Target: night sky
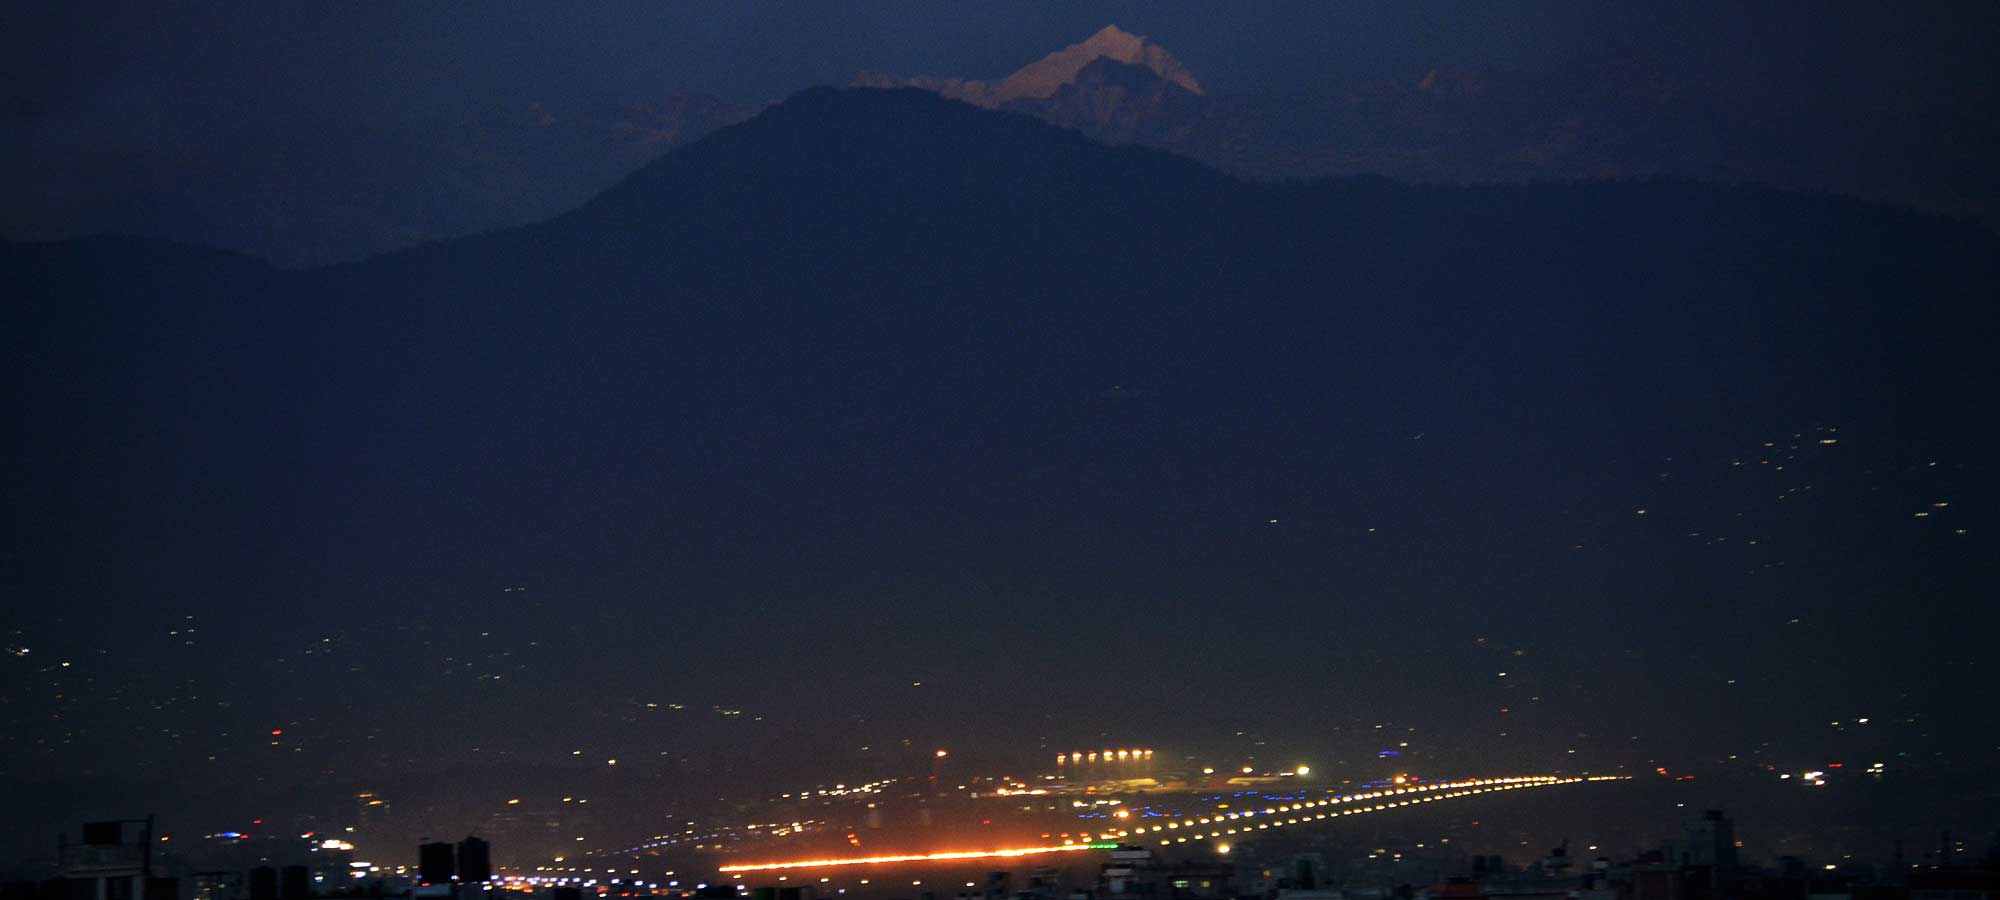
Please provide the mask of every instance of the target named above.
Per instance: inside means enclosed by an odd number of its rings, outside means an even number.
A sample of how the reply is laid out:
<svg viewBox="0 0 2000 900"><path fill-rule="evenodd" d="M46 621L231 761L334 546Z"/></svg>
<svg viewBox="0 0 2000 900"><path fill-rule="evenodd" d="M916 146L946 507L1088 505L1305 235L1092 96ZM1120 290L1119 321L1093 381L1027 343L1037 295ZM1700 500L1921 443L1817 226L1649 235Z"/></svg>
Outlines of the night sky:
<svg viewBox="0 0 2000 900"><path fill-rule="evenodd" d="M541 788L615 758L681 778L859 779L900 772L934 745L1009 763L1107 741L1375 774L1383 749L1438 770L1696 771L1721 779L1883 758L1930 779L1991 778L2000 746L1990 715L1993 545L1993 235L1990 226L1995 6L1854 4L593 4L580 11L517 2L360 4L11 2L0 16L0 228L12 243L120 232L158 240L6 245L8 279L33 296L9 314L8 546L0 553L0 780L30 799L2 851L138 796L216 821L445 770ZM1720 156L1755 155L1781 190L1697 182L1710 169L1602 168L1609 181L1447 189L1365 179L1268 187L1144 149L1107 150L1024 117L968 109L911 92L796 93L862 73L996 79L1113 22L1170 50L1215 98L1250 98L1202 121L1216 129L1411 86L1438 67L1546 76L1498 83L1529 97L1604 59L1645 58L1703 120L1778 124L1719 133ZM612 147L567 125L651 103L700 130ZM1654 140L1578 115L1598 161ZM1549 115L1526 102L1476 113L1504 123ZM1489 172L1427 162L1445 183L1487 181Z"/></svg>
<svg viewBox="0 0 2000 900"><path fill-rule="evenodd" d="M55 115L133 118L150 96L185 106L144 108L154 117L225 118L246 129L373 121L494 102L635 91L700 91L745 103L776 100L807 85L841 83L860 69L994 78L1113 22L1171 48L1215 90L1309 92L1341 80L1423 70L1443 64L1535 67L1616 44L1663 54L1677 73L1799 103L1836 105L1918 90L1948 100L1991 91L1992 62L1985 54L1995 14L1982 4L1942 4L1917 17L1889 6L1862 4L1773 4L1746 11L1723 4L1531 3L1503 10L1456 4L1263 4L1249 16L1172 3L959 6L877 3L837 9L787 4L601 4L582 14L514 3L489 4L474 13L453 4L418 3L339 14L307 7L246 3L177 10L121 3L22 3L9 9L9 89Z"/></svg>

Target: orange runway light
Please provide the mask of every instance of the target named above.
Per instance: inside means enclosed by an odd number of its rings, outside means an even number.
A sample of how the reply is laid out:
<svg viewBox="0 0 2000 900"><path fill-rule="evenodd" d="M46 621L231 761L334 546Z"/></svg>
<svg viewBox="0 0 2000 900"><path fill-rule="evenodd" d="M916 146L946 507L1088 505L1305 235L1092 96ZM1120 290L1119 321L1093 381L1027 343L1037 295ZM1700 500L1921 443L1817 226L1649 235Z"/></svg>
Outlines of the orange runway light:
<svg viewBox="0 0 2000 900"><path fill-rule="evenodd" d="M1016 857L1039 854L1088 850L1102 848L1089 844L1062 845L975 851L949 851L932 853L853 858L836 858L779 862L731 864L719 867L718 871L725 873L754 871L928 861L941 861Z"/></svg>

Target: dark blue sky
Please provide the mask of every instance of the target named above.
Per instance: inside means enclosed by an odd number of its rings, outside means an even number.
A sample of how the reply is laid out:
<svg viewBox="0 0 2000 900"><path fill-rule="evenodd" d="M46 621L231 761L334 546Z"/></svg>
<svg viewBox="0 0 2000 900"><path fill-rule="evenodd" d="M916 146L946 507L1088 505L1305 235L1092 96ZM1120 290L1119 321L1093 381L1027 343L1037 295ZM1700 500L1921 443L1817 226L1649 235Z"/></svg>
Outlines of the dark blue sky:
<svg viewBox="0 0 2000 900"><path fill-rule="evenodd" d="M114 139L143 131L154 117L236 120L272 128L305 126L323 117L365 123L417 112L576 95L696 91L746 103L775 99L812 84L843 82L857 70L995 77L1113 22L1166 45L1218 92L1308 91L1345 78L1404 78L1441 64L1537 67L1574 55L1624 46L1658 55L1676 75L1744 92L1794 95L1793 100L1868 103L1905 93L1964 96L1993 90L1992 38L1998 14L1990 4L1926 4L1918 15L1897 4L1808 3L1730 4L1575 3L1189 4L962 4L594 3L582 9L535 3L402 3L360 7L258 2L209 3L185 9L140 2L34 2L7 5L0 72L14 94L53 116L76 116Z"/></svg>

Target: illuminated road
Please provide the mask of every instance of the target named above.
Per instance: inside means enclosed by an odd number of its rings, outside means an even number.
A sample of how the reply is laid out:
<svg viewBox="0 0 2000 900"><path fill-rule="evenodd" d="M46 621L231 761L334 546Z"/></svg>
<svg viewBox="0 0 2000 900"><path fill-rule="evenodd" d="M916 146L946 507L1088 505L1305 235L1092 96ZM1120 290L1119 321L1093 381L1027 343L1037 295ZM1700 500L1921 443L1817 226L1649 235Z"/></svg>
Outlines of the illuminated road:
<svg viewBox="0 0 2000 900"><path fill-rule="evenodd" d="M1155 842L1162 846L1218 839L1362 814L1494 792L1594 782L1629 780L1629 776L1522 776L1432 783L1290 802L1259 809L1231 811L1225 808L1181 816L1164 824L1110 829L1094 834L1086 833L1054 845L869 857L856 857L727 864L719 868L721 873L732 873L928 861L994 859L1111 848L1121 843Z"/></svg>

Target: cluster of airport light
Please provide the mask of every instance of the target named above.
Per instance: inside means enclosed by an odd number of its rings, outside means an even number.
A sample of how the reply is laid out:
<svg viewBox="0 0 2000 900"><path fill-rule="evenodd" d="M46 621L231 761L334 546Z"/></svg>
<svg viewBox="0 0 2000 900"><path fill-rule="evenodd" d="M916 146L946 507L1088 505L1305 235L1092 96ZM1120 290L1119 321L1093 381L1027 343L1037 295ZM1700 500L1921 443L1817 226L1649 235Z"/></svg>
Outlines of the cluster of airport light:
<svg viewBox="0 0 2000 900"><path fill-rule="evenodd" d="M359 879L374 875L380 875L388 873L400 876L407 874L407 866L382 866L366 861L352 861L348 863L349 870L348 874L352 878Z"/></svg>
<svg viewBox="0 0 2000 900"><path fill-rule="evenodd" d="M568 886L583 887L595 887L602 885L626 886L651 890L679 888L681 884L680 880L649 881L644 878L606 875L606 877L541 875L533 876L507 875L496 878L502 889L532 891L546 887ZM700 884L699 888L706 888L707 884Z"/></svg>
<svg viewBox="0 0 2000 900"><path fill-rule="evenodd" d="M1827 783L1828 772L1824 770L1808 770L1800 773L1796 776L1802 783L1817 787L1824 787ZM1862 774L1880 777L1884 775L1886 770L1884 763L1877 762L1872 764L1865 769ZM1779 779L1794 779L1794 775L1790 773L1779 774ZM1826 767L1834 769L1844 768L1842 763L1831 763Z"/></svg>
<svg viewBox="0 0 2000 900"><path fill-rule="evenodd" d="M808 827L823 824L820 820L808 819L802 821L759 823L749 823L741 827L723 826L699 833L692 827L678 834L659 834L640 844L609 852L615 855L642 853L692 843L698 848L706 848L707 841L739 836L745 831L761 831L769 835L803 833ZM852 785L844 784L802 790L796 794L783 794L781 798L802 800L879 794L897 779L890 778ZM606 851L591 851L584 856L603 856Z"/></svg>
<svg viewBox="0 0 2000 900"><path fill-rule="evenodd" d="M1207 816L1192 816L1165 824L1118 830L1097 837L1122 839L1139 835L1163 845L1215 839L1238 834L1315 822L1329 819L1496 791L1600 781L1627 780L1627 776L1522 776L1420 784L1279 805L1263 809L1228 812L1219 809Z"/></svg>
<svg viewBox="0 0 2000 900"><path fill-rule="evenodd" d="M1492 792L1592 782L1630 780L1628 776L1520 776L1415 784L1399 777L1397 787L1311 800L1301 800L1257 810L1230 811L1222 807L1206 815L1191 815L1163 824L1065 836L1061 845L871 857L836 858L724 865L718 869L724 873L911 862L1004 858L1095 849L1114 849L1129 839L1154 840L1161 846L1212 839L1443 800ZM1227 853L1226 844L1217 843L1217 850Z"/></svg>
<svg viewBox="0 0 2000 900"><path fill-rule="evenodd" d="M808 790L801 790L796 795L788 793L782 795L782 799L795 799L803 800L821 797L835 797L878 793L897 779L890 778L856 785L837 784L831 788L822 787Z"/></svg>
<svg viewBox="0 0 2000 900"><path fill-rule="evenodd" d="M1104 763L1152 760L1154 753L1152 749L1119 748L1096 751L1075 751L1057 754L1057 767Z"/></svg>
<svg viewBox="0 0 2000 900"><path fill-rule="evenodd" d="M723 826L700 834L691 828L679 834L671 835L656 835L649 841L633 846L610 852L616 855L640 853L698 841L706 841L736 835L737 829L730 826ZM599 850L586 853L585 856L595 856L604 855L606 851ZM564 861L564 857L559 856L555 858L558 863ZM704 843L696 843L695 847L705 847ZM748 827L755 828L759 826L752 825Z"/></svg>
<svg viewBox="0 0 2000 900"><path fill-rule="evenodd" d="M1026 795L1037 796L1049 794L1049 790L1045 788L1033 787L1026 783L1003 776L1003 783L991 791L993 796L1003 796ZM1042 777L1052 779L1052 775Z"/></svg>

